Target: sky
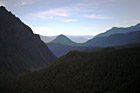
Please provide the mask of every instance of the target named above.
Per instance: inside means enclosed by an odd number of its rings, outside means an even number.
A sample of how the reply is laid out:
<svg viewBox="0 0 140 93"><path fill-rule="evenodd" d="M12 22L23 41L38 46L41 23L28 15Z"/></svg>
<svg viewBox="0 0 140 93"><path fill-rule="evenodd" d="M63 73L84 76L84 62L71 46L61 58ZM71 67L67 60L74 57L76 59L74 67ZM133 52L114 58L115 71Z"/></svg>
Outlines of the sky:
<svg viewBox="0 0 140 93"><path fill-rule="evenodd" d="M140 0L0 0L0 6L4 6L10 11L18 17L26 24L32 28L33 32L42 35L46 36L50 36L62 34L69 35L96 35L114 27L126 27L130 26L135 25L140 22Z"/></svg>

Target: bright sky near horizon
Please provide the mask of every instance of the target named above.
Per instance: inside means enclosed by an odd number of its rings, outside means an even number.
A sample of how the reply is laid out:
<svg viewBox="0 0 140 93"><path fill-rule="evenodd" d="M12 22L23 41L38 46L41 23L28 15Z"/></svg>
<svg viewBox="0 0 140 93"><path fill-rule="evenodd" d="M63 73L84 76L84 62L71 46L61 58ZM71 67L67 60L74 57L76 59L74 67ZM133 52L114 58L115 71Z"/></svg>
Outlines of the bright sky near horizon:
<svg viewBox="0 0 140 93"><path fill-rule="evenodd" d="M140 22L140 0L0 0L0 6L4 6L10 11L22 20L23 22L31 27L35 33L40 34L46 36L63 34L68 35L95 35L99 33L103 32L115 26L120 27L125 27L133 25L135 25Z"/></svg>

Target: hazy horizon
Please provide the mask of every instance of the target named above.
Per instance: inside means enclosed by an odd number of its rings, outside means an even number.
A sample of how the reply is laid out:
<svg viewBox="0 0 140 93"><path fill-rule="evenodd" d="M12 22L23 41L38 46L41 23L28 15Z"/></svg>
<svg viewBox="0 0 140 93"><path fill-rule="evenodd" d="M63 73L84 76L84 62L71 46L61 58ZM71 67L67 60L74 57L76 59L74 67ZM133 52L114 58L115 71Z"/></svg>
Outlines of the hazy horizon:
<svg viewBox="0 0 140 93"><path fill-rule="evenodd" d="M73 36L79 35L83 36L84 35L91 35L95 36L96 35L112 28L113 27L128 27L140 23L140 14L139 10L140 6L139 5L140 1L138 0L129 1L127 0L85 0L58 0L20 0L22 1L14 0L9 0L11 1L5 0L0 0L0 6L4 6L10 11L18 17L26 24L30 26L32 28L33 32L44 36L53 36L62 34L67 35L75 35Z"/></svg>

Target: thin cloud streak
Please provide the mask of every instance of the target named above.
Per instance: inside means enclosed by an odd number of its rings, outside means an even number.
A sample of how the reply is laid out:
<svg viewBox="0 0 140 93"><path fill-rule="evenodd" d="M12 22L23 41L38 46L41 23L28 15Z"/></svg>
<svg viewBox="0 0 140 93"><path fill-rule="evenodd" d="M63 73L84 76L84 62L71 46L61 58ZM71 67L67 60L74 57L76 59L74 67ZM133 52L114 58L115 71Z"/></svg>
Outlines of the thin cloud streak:
<svg viewBox="0 0 140 93"><path fill-rule="evenodd" d="M109 17L97 15L91 14L93 15L83 15L80 17L88 18L101 19L112 19L114 17Z"/></svg>
<svg viewBox="0 0 140 93"><path fill-rule="evenodd" d="M75 22L80 20L74 19L59 19L60 21L67 22Z"/></svg>
<svg viewBox="0 0 140 93"><path fill-rule="evenodd" d="M30 19L38 19L36 20L41 19L45 19L58 20L64 22L75 22L80 20L68 18L70 16L71 16L69 13L71 10L63 8L55 8L57 9L53 9L41 12L31 14L27 17Z"/></svg>
<svg viewBox="0 0 140 93"><path fill-rule="evenodd" d="M37 18L41 18L41 19L50 17L57 16L67 17L68 15L67 10L60 8L56 8L58 9L54 9L41 12L35 13L29 15L29 18L33 18L33 19Z"/></svg>

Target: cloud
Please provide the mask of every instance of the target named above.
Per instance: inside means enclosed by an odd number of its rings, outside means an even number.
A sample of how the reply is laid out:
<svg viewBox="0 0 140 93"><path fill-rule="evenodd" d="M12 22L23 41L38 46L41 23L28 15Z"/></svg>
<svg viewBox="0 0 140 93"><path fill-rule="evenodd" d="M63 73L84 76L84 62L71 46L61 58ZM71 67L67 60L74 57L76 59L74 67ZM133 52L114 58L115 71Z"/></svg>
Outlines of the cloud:
<svg viewBox="0 0 140 93"><path fill-rule="evenodd" d="M114 17L109 17L97 15L91 14L93 15L82 15L81 17L89 18L100 19L112 19Z"/></svg>
<svg viewBox="0 0 140 93"><path fill-rule="evenodd" d="M67 17L72 16L72 14L70 14L70 10L71 12L72 10L64 8L55 8L57 9L53 9L41 12L35 13L31 13L33 14L28 15L28 19L34 19L32 20L36 19L34 20L38 19L36 20L44 19L42 20L46 19L57 20L64 22L75 22L79 20L75 19L71 19Z"/></svg>
<svg viewBox="0 0 140 93"><path fill-rule="evenodd" d="M75 22L80 20L74 19L59 19L60 21L67 22Z"/></svg>
<svg viewBox="0 0 140 93"><path fill-rule="evenodd" d="M67 17L68 15L67 10L62 8L55 8L57 9L53 9L41 12L30 14L29 17L30 18L34 19L39 18L43 19L46 18L53 18L55 16Z"/></svg>
<svg viewBox="0 0 140 93"><path fill-rule="evenodd" d="M0 1L0 6L5 6L5 4L4 3Z"/></svg>
<svg viewBox="0 0 140 93"><path fill-rule="evenodd" d="M44 11L40 11L28 14L26 18L33 20L47 20L49 19L54 20L58 20L64 22L75 22L80 20L77 20L77 17L82 18L80 17L84 18L105 19L112 19L112 17L103 16L101 15L97 15L95 14L97 11L98 10L98 14L101 14L99 13L103 10L99 11L98 9L96 9L98 5L98 3L99 3L103 0L100 0L100 2L98 1L99 2L94 1L94 3L90 3L92 2L90 0L86 1L84 0L80 0L83 1L79 3L79 2L74 3L76 4L71 4L67 6L64 6L60 7L60 6L56 8L52 8L50 7L49 11L48 9ZM96 15L85 15L87 14L94 14Z"/></svg>

